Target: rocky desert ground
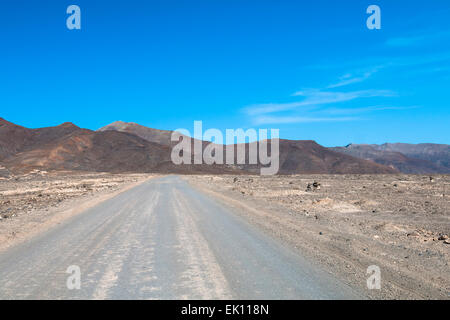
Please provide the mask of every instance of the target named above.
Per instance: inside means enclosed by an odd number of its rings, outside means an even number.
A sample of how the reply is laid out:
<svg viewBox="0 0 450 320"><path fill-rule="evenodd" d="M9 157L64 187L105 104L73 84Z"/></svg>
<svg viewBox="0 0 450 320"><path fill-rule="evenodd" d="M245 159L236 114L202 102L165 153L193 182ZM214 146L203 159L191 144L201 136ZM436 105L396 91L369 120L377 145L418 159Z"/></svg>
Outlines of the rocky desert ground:
<svg viewBox="0 0 450 320"><path fill-rule="evenodd" d="M285 243L298 249L300 253L306 255L319 262L330 272L351 284L365 290L370 297L380 299L450 299L450 196L450 176L406 175L294 175L265 177L257 176L194 176L184 177L194 186L230 205L249 222L256 225ZM380 266L381 273L381 290L367 290L367 268L372 265Z"/></svg>
<svg viewBox="0 0 450 320"><path fill-rule="evenodd" d="M73 215L99 203L151 177L147 174L120 174L59 172L49 173L45 171L35 170L27 174L19 175L8 175L8 177L0 177L0 250L17 243L57 224Z"/></svg>
<svg viewBox="0 0 450 320"><path fill-rule="evenodd" d="M446 175L294 175L265 177L249 175L186 175L182 177L192 185L230 207L247 222L261 229L288 246L296 248L300 254L318 262L324 269L351 285L365 291L370 298L381 299L450 299L450 198L450 176ZM156 175L144 174L75 173L71 172L50 173L36 170L28 174L0 178L0 250L29 238L60 223L82 211L114 196ZM381 290L367 290L366 282L368 275L365 270L372 265L380 266L382 283Z"/></svg>

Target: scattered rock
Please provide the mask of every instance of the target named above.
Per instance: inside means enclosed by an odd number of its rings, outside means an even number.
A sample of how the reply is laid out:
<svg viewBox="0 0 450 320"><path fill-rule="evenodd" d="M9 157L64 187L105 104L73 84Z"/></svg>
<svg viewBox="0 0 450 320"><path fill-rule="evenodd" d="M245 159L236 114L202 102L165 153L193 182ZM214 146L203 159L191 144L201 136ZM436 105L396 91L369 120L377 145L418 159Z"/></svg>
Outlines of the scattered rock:
<svg viewBox="0 0 450 320"><path fill-rule="evenodd" d="M449 236L444 234L440 234L442 235L439 235L438 240L442 241L443 240L448 240L449 238Z"/></svg>
<svg viewBox="0 0 450 320"><path fill-rule="evenodd" d="M321 185L319 182L315 181L312 183L308 183L306 190L308 192L319 190Z"/></svg>
<svg viewBox="0 0 450 320"><path fill-rule="evenodd" d="M413 231L413 232L407 234L408 237L419 237L420 235L417 231Z"/></svg>

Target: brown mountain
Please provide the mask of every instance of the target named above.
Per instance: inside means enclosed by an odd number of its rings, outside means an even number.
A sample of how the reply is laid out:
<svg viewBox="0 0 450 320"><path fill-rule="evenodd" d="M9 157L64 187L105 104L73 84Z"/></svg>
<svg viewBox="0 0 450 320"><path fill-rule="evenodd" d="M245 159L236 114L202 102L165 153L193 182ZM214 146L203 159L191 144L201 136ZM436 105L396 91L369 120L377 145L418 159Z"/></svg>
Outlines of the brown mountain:
<svg viewBox="0 0 450 320"><path fill-rule="evenodd" d="M114 131L125 132L133 134L138 136L148 141L168 146L171 145L171 137L172 131L154 129L131 122L116 121L112 123L97 130L101 132L106 131Z"/></svg>
<svg viewBox="0 0 450 320"><path fill-rule="evenodd" d="M344 155L321 146L313 141L300 141L286 140L280 139L280 174L309 173L394 173L398 170L377 164L371 161L367 161ZM157 141L166 145L173 145L169 139L173 131L163 131L150 128L134 123L127 123L118 121L99 129L99 131L114 130L131 133L153 142ZM234 168L248 172L259 173L260 166L256 165L239 165ZM249 147L246 143L246 159L248 163L248 151ZM203 150L209 143L203 141ZM226 153L224 150L224 159ZM235 150L235 159L237 153Z"/></svg>
<svg viewBox="0 0 450 320"><path fill-rule="evenodd" d="M37 129L9 129L8 155L2 161L4 166L14 171L28 171L33 169L58 170L106 171L113 172L148 171L162 163L170 160L168 147L149 142L136 136L130 134L112 131L108 132L95 132L90 130L82 129L70 124L64 124L56 127ZM15 148L10 147L15 140L19 142ZM4 137L0 129L0 136ZM11 154L12 149L17 152Z"/></svg>
<svg viewBox="0 0 450 320"><path fill-rule="evenodd" d="M35 129L30 129L16 125L0 117L0 160L4 159L19 152L30 150L36 147L38 147L52 141L57 137L61 137L76 131L83 130L71 123L64 123L59 126Z"/></svg>
<svg viewBox="0 0 450 320"><path fill-rule="evenodd" d="M450 173L450 145L444 144L439 144L425 143L417 144L395 143L387 143L380 145L371 145L378 150L400 152L410 158L419 159L429 161L435 164L439 168L439 172L446 173Z"/></svg>
<svg viewBox="0 0 450 320"><path fill-rule="evenodd" d="M236 169L219 166L195 165L177 166L173 164L170 158L171 149L169 146L148 141L130 133L111 130L101 131L94 131L80 128L70 123L66 123L53 127L34 129L30 129L16 125L0 118L0 166L2 171L27 172L34 169L45 170L76 170L100 172L159 172L192 173L204 172L213 173L236 173Z"/></svg>
<svg viewBox="0 0 450 320"><path fill-rule="evenodd" d="M29 145L32 137L31 130L14 124L7 121L0 117L0 161L14 154L15 154L27 145Z"/></svg>
<svg viewBox="0 0 450 320"><path fill-rule="evenodd" d="M395 169L369 161L360 159L331 150L320 145L313 141L302 141L280 140L280 174L301 173L317 173L344 174L357 173L361 174L378 173L397 173Z"/></svg>
<svg viewBox="0 0 450 320"><path fill-rule="evenodd" d="M356 144L351 144L345 147L340 147L330 148L332 150L346 154L363 159L371 160L377 163L395 168L403 173L416 174L450 173L449 168L446 168L444 164L446 159L445 154L440 150L445 150L444 145L439 145L427 144L426 148L418 145L396 144L394 145L402 145L404 148L397 148L391 144L378 145ZM409 150L416 150L415 153L410 152L406 155L398 150L405 151L406 147L411 149ZM429 152L430 156L427 157L424 150ZM432 147L437 145L437 148ZM417 148L414 146L420 146Z"/></svg>
<svg viewBox="0 0 450 320"><path fill-rule="evenodd" d="M0 167L16 172L26 172L34 169L47 170L75 170L105 172L152 172L175 173L208 173L215 174L226 173L241 174L259 172L259 165L174 165L170 159L171 147L170 136L172 131L165 131L148 128L135 124L116 123L98 131L94 131L80 128L70 123L48 128L30 129L16 125L1 118L0 123ZM396 170L373 162L359 159L324 148L313 141L300 141L280 140L280 174L309 173L394 173ZM202 141L203 149L210 143Z"/></svg>

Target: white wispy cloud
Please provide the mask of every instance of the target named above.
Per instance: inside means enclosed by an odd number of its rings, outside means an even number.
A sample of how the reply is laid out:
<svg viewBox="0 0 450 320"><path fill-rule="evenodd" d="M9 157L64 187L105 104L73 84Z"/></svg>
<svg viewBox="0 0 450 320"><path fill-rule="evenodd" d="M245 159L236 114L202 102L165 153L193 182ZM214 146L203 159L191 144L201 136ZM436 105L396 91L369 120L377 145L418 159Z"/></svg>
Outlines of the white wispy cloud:
<svg viewBox="0 0 450 320"><path fill-rule="evenodd" d="M353 108L340 108L336 106L340 104L358 99L369 98L392 97L398 96L396 92L389 90L382 90L372 89L347 91L340 89L343 87L362 82L368 79L380 70L389 67L389 64L380 64L370 68L360 68L346 73L335 82L323 88L304 89L293 93L290 97L297 97L298 101L283 103L266 103L250 105L242 109L250 118L255 125L274 124L304 123L323 122L337 122L361 120L360 114L369 113L386 110L400 110L413 108L417 107L403 107L382 105Z"/></svg>
<svg viewBox="0 0 450 320"><path fill-rule="evenodd" d="M421 106L379 106L372 106L356 108L328 108L321 110L308 111L308 116L304 115L305 113L298 115L299 114L288 116L279 116L263 115L257 116L252 119L253 124L257 125L274 124L304 123L325 122L338 122L362 120L361 115L386 110L405 110L419 108Z"/></svg>
<svg viewBox="0 0 450 320"><path fill-rule="evenodd" d="M339 78L339 82L331 84L326 87L329 89L341 87L356 83L359 83L364 81L368 79L374 74L384 67L385 66L378 66L369 70L361 71L362 70L357 71L354 73L348 73L344 75Z"/></svg>
<svg viewBox="0 0 450 320"><path fill-rule="evenodd" d="M307 90L299 91L294 93L293 96L301 96L305 98L302 101L289 103L279 103L257 104L248 106L244 108L244 112L251 116L285 111L314 106L315 107L327 104L345 102L361 98L380 97L391 97L396 95L396 93L388 90L365 90L345 92L322 91L317 89L309 89Z"/></svg>
<svg viewBox="0 0 450 320"><path fill-rule="evenodd" d="M407 107L401 106L367 106L369 107L353 108L329 108L325 110L321 111L324 113L330 115L354 115L364 113L374 112L388 110L406 110L420 108L420 106L405 106Z"/></svg>
<svg viewBox="0 0 450 320"><path fill-rule="evenodd" d="M430 55L395 57L374 57L356 61L346 61L332 65L323 64L309 67L311 69L324 70L336 70L343 67L354 70L344 73L335 81L320 88L299 90L291 95L298 101L282 103L263 103L246 106L242 109L251 119L253 123L258 125L269 124L277 124L350 121L361 120L361 115L388 110L404 110L418 108L420 106L403 106L381 105L352 108L347 106L342 108L338 106L357 99L369 98L394 97L398 94L390 90L379 90L373 89L348 91L341 88L367 81L382 69L388 71L395 72L395 69L410 67L424 68L428 72L444 72L448 70L442 63L450 62L450 52L443 52ZM404 47L428 44L450 38L450 31L441 31L443 32L424 33L408 37L396 37L388 39L384 44L393 47ZM368 68L368 64L374 66Z"/></svg>
<svg viewBox="0 0 450 320"><path fill-rule="evenodd" d="M307 117L295 116L291 117L281 116L259 116L253 119L253 123L256 125L277 124L300 123L328 122L336 122L349 121L360 120L360 118L350 117Z"/></svg>

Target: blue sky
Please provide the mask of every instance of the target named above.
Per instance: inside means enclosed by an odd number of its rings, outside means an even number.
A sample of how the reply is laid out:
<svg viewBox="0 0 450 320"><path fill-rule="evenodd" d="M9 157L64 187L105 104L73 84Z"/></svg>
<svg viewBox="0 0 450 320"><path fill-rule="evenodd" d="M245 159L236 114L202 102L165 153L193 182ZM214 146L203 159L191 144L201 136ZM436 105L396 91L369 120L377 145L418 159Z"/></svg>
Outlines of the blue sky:
<svg viewBox="0 0 450 320"><path fill-rule="evenodd" d="M0 117L28 127L52 126L69 120L84 128L96 129L116 120L130 121L161 129L193 128L193 120L203 120L203 128L280 128L280 137L290 139L312 139L326 146L343 145L348 143L421 142L450 143L450 4L449 0L343 1L263 1L231 0L147 1L43 0L37 1L1 0L0 8ZM66 25L66 8L72 4L80 5L82 16L82 30L67 30ZM381 7L382 30L369 30L366 26L366 8L373 3Z"/></svg>

